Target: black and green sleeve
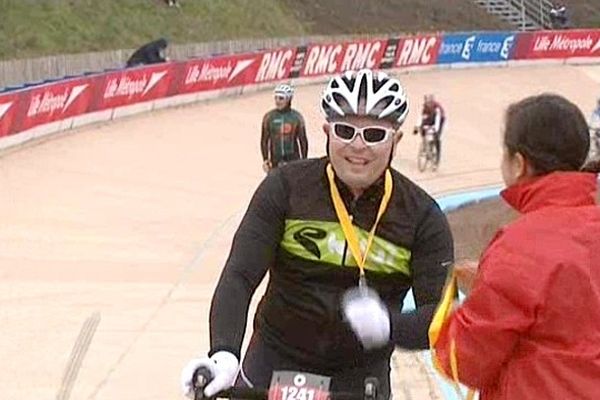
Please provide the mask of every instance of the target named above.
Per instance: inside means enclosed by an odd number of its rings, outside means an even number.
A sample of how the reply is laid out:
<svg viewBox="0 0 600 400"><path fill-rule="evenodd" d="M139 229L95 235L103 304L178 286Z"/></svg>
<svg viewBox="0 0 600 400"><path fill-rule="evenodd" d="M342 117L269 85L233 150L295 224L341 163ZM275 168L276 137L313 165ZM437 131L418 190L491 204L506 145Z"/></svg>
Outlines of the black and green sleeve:
<svg viewBox="0 0 600 400"><path fill-rule="evenodd" d="M260 144L263 161L270 160L270 133L269 128L271 112L268 112L263 118L261 125L261 139Z"/></svg>
<svg viewBox="0 0 600 400"><path fill-rule="evenodd" d="M308 143L306 131L306 125L304 119L300 113L297 113L298 119L299 121L298 126L297 139L299 144L300 154L300 159L306 159L308 156Z"/></svg>
<svg viewBox="0 0 600 400"><path fill-rule="evenodd" d="M234 237L230 253L213 296L210 313L210 329L211 355L219 351L228 351L240 357L240 351L246 327L248 310L251 298L269 268L273 264L284 227L286 196L283 179L278 171L274 171L265 178L256 191L250 203L246 213Z"/></svg>
<svg viewBox="0 0 600 400"><path fill-rule="evenodd" d="M440 300L450 268L454 260L453 238L446 217L435 201L425 213L420 222L416 232L415 243L412 250L411 269L413 281L412 288L417 310L406 313L392 311L392 341L399 347L415 350L429 348L428 330L435 311Z"/></svg>

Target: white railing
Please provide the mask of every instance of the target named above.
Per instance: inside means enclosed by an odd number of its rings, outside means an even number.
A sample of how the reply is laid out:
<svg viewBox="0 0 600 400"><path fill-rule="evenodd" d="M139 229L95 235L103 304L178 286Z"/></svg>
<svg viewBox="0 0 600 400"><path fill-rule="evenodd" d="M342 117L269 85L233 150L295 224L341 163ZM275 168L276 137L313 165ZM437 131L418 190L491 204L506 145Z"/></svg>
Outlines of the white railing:
<svg viewBox="0 0 600 400"><path fill-rule="evenodd" d="M497 16L503 20L509 23L521 31L541 29L545 27L544 20L549 20L547 13L549 13L548 4L548 0L477 0L475 3L484 8L487 12Z"/></svg>
<svg viewBox="0 0 600 400"><path fill-rule="evenodd" d="M509 2L512 6L521 11L522 27L524 27L528 19L534 22L542 28L551 28L551 23L549 15L552 8L552 3L548 0L509 0Z"/></svg>

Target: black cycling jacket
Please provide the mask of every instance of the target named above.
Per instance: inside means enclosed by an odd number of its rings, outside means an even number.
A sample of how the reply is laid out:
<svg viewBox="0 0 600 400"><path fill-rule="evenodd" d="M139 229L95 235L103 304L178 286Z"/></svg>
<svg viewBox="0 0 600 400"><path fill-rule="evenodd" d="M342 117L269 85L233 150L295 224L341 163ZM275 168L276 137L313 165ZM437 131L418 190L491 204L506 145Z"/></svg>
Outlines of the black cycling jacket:
<svg viewBox="0 0 600 400"><path fill-rule="evenodd" d="M345 241L329 192L329 185L325 171L328 159L322 158L294 162L270 173L257 189L233 240L231 251L214 294L210 314L211 354L223 350L239 355L246 324L249 305L253 293L265 275L269 271L268 287L258 307L254 328L270 346L287 356L323 373L378 362L392 353L393 345L375 351L365 352L341 314L341 297L346 290L357 285L359 271ZM369 285L376 289L390 311L392 323L392 344L409 349L424 349L428 347L428 327L443 290L449 268L453 261L453 243L447 220L435 201L420 188L397 171L393 170L393 192L388 207L379 224L366 266L366 274ZM374 222L383 193L383 177L355 200L346 186L337 179L337 185L355 226L359 227L360 240L365 240ZM408 313L400 313L405 296L412 286L418 310Z"/></svg>
<svg viewBox="0 0 600 400"><path fill-rule="evenodd" d="M289 106L282 110L276 109L271 110L264 116L261 131L261 151L263 160L270 160L272 164L275 168L281 162L288 162L307 158L308 148L308 144L304 119L300 113Z"/></svg>

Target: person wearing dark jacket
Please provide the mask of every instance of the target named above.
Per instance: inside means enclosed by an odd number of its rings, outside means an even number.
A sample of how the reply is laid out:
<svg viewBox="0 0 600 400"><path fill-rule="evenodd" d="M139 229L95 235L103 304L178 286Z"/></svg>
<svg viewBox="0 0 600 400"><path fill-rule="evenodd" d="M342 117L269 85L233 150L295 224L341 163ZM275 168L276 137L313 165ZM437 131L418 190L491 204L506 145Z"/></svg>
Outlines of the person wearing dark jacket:
<svg viewBox="0 0 600 400"><path fill-rule="evenodd" d="M306 132L306 124L300 112L292 108L292 102L294 94L294 89L289 84L280 84L275 88L274 93L275 103L276 107L265 114L262 121L261 128L261 152L263 160L263 171L268 172L273 169L295 160L306 159L308 155L308 144Z"/></svg>
<svg viewBox="0 0 600 400"><path fill-rule="evenodd" d="M208 397L233 385L267 389L274 371L288 370L331 376L331 390L362 394L366 377L376 377L380 384L378 399L390 398L390 359L395 345L409 349L426 349L429 344L427 331L444 286L449 267L453 261L453 241L445 216L435 201L421 188L390 166L396 146L402 137L400 128L408 113L408 99L401 82L382 72L362 70L333 77L321 97L320 104L325 118L324 131L327 136L327 157L290 162L271 171L257 189L233 241L231 251L213 296L210 315L210 349L207 356L191 360L182 371L181 384L184 395L194 397L193 377L198 368L209 368L213 378L203 392ZM269 283L255 316L254 332L242 361L242 348L251 297L268 271ZM403 314L401 307L411 288L417 309Z"/></svg>
<svg viewBox="0 0 600 400"><path fill-rule="evenodd" d="M166 54L166 50L168 43L164 37L157 40L146 44L145 44L134 52L127 62L126 66L129 68L143 65L159 63L168 61Z"/></svg>
<svg viewBox="0 0 600 400"><path fill-rule="evenodd" d="M528 98L510 106L506 114L502 174L507 187L502 193L504 200L522 214L516 221L501 229L484 252L467 299L444 323L434 347L434 361L444 373L479 391L481 400L528 399L562 400L567 399L589 400L598 399L600 386L600 208L596 203L598 162L584 166L590 143L586 120L579 108L561 96L545 94Z"/></svg>
<svg viewBox="0 0 600 400"><path fill-rule="evenodd" d="M569 19L568 9L564 3L557 3L552 5L550 12L550 18L553 29L568 29L570 24Z"/></svg>

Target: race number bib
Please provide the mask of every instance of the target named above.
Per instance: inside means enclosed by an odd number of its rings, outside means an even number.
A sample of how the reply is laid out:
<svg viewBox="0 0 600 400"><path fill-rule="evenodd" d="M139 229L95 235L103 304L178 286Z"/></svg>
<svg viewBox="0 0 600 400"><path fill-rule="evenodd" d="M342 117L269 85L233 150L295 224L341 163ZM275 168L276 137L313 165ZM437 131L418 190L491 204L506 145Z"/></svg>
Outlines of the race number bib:
<svg viewBox="0 0 600 400"><path fill-rule="evenodd" d="M329 396L330 378L322 376L311 374L286 371L274 371L269 390L268 400L328 400Z"/></svg>

